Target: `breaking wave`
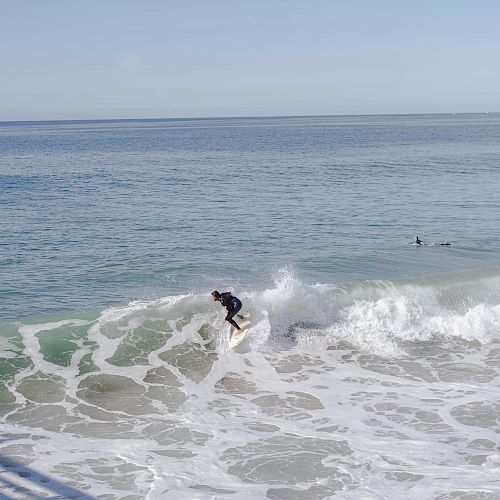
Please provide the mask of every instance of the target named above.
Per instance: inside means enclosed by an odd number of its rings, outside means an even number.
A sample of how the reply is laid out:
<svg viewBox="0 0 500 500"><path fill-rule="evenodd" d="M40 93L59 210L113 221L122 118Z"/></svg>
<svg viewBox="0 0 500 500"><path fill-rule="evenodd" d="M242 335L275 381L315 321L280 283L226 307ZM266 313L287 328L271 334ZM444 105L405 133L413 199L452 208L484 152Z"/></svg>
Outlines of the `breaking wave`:
<svg viewBox="0 0 500 500"><path fill-rule="evenodd" d="M232 290L244 303L244 312L251 314L253 329L246 348L256 349L268 346L285 348L291 344L328 346L333 343L348 343L351 347L381 355L405 355L404 346L412 342L440 342L452 340L487 343L500 339L500 274L488 271L397 282L387 281L371 281L338 285L332 284L306 284L289 268L280 271L272 287L258 291ZM201 336L215 340L217 350L226 349L224 340L229 328L219 324L224 312L218 305L213 303L208 293L171 296L149 301L135 301L123 306L104 310L90 331L109 330L113 324L126 324L128 329L136 328L145 321L154 319L170 322L181 322L188 336Z"/></svg>

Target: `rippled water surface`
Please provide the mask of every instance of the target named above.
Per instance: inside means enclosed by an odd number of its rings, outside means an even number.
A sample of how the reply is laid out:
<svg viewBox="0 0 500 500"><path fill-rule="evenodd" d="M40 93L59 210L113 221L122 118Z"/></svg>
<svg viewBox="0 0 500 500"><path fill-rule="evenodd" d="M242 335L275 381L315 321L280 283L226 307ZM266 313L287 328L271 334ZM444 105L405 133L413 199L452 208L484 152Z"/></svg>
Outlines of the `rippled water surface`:
<svg viewBox="0 0 500 500"><path fill-rule="evenodd" d="M0 124L0 206L2 225L0 244L0 494L1 498L208 499L438 498L471 500L500 499L500 262L499 255L500 115L401 116L76 122ZM231 289L242 301L253 325L247 338L235 351L228 350L229 327L220 325L224 312L208 295L212 289ZM413 235L418 233L427 245L411 245Z"/></svg>
<svg viewBox="0 0 500 500"><path fill-rule="evenodd" d="M248 288L269 285L279 268L294 265L309 282L322 281L327 283L426 275L498 262L499 247L500 115L341 117L0 124L2 238L0 275L2 308L0 316L10 320L45 312L65 312L119 303L127 299L163 296L169 293L199 292L229 285ZM415 233L431 243L450 241L454 245L447 249L432 246L422 249L408 245Z"/></svg>

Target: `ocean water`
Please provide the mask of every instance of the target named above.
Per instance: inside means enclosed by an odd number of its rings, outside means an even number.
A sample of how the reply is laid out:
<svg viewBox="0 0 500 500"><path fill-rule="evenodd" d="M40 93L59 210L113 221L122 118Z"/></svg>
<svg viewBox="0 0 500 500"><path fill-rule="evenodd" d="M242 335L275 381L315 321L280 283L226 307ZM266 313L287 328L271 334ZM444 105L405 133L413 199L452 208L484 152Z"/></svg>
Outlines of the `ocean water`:
<svg viewBox="0 0 500 500"><path fill-rule="evenodd" d="M436 498L442 500L500 499L500 114L314 117L0 123L0 498L209 499ZM227 349L229 326L220 324L225 311L209 297L211 289L230 290L241 299L253 325L246 340L234 352ZM412 245L415 233L427 244Z"/></svg>

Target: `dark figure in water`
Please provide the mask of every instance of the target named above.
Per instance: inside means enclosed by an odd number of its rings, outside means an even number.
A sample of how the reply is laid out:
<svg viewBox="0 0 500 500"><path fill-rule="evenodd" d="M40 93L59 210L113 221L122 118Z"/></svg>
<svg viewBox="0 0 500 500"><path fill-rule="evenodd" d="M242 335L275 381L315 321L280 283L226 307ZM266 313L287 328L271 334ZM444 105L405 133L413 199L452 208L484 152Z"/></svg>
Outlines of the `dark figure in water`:
<svg viewBox="0 0 500 500"><path fill-rule="evenodd" d="M452 244L451 243L447 241L443 242L433 243L425 243L421 240L420 239L418 235L416 235L415 234L414 239L415 237L414 244L419 245L428 245L435 246L433 245L442 246L449 246Z"/></svg>
<svg viewBox="0 0 500 500"><path fill-rule="evenodd" d="M227 309L228 313L224 321L227 321L238 330L240 330L240 328L233 318L236 315L241 319L244 319L244 316L236 314L240 311L242 304L240 300L229 292L222 293L222 294L217 291L213 291L212 296L214 301L220 301L223 306Z"/></svg>

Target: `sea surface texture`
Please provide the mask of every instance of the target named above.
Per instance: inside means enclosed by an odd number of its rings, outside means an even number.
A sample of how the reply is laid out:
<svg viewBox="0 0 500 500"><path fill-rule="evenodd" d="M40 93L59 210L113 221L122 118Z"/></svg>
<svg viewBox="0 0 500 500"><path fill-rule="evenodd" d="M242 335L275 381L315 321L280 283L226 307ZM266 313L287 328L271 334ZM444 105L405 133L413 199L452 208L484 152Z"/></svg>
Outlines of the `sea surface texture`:
<svg viewBox="0 0 500 500"><path fill-rule="evenodd" d="M500 114L319 117L0 123L0 498L72 498L114 500L167 499L387 499L492 500L500 497ZM253 325L246 339L232 352L228 347L229 325L221 325L225 310L209 296L213 289L230 290L241 299ZM416 233L425 245L411 244Z"/></svg>

